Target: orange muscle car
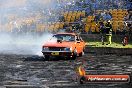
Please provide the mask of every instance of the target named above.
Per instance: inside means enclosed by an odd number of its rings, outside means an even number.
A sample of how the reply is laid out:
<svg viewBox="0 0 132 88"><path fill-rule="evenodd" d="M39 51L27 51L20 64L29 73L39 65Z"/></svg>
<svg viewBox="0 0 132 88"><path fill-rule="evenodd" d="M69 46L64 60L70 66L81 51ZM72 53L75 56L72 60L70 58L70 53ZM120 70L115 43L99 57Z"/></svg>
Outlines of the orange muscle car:
<svg viewBox="0 0 132 88"><path fill-rule="evenodd" d="M42 52L45 58L45 59L49 59L51 55L52 56L62 56L68 59L76 59L77 56L82 56L84 54L85 44L85 43L79 35L75 33L56 33L58 34L54 34L50 40L45 44L42 46Z"/></svg>

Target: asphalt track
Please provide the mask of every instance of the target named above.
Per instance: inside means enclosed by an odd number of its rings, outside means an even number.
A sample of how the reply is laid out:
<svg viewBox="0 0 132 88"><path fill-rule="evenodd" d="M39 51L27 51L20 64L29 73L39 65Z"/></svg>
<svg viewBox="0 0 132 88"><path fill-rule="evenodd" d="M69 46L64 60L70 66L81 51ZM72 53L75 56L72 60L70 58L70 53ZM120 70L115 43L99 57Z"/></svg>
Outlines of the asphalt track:
<svg viewBox="0 0 132 88"><path fill-rule="evenodd" d="M118 83L118 84L113 83L107 84L103 83L103 84L92 83L91 85L90 83L82 84L82 85L77 82L76 77L77 77L76 73L78 66L82 65L82 64L86 66L88 71L88 73L99 74L103 73L104 74L110 73L113 74L115 73L120 74L127 74L132 72L132 56L130 55L126 56L110 55L100 55L90 54L86 54L82 57L77 57L77 59L75 60L66 60L62 58L52 58L52 60L45 60L42 56L32 55L25 55L5 54L1 54L0 57L0 88L132 88L132 86L129 84Z"/></svg>

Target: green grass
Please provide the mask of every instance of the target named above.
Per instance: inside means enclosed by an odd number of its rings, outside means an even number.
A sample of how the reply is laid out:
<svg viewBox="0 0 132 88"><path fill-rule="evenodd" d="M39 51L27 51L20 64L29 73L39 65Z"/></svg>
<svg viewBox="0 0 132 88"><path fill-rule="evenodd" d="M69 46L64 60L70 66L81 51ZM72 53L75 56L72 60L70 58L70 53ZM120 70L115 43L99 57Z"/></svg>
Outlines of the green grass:
<svg viewBox="0 0 132 88"><path fill-rule="evenodd" d="M132 48L132 39L130 38L128 42L128 45L124 46L123 47L122 40L123 36L121 35L113 35L112 38L112 44L110 45L105 45L107 44L106 39L107 38L104 39L105 43L106 44L102 45L101 38L101 36L95 36L97 35L93 36L86 35L84 36L82 35L83 40L86 42L86 46L91 47L105 47L118 48Z"/></svg>
<svg viewBox="0 0 132 88"><path fill-rule="evenodd" d="M110 45L105 45L107 44L106 41L104 45L103 46L101 42L86 42L86 45L89 47L105 47L118 48L132 48L132 43L127 44L129 45L123 46L122 43L111 42L113 43Z"/></svg>

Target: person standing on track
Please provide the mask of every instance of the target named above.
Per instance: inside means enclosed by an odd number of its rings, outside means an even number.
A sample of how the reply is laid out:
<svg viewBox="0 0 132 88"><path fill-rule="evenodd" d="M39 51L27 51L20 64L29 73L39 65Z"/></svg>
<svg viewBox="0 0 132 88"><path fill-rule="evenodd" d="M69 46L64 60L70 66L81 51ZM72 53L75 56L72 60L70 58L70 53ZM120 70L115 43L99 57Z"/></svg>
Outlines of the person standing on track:
<svg viewBox="0 0 132 88"><path fill-rule="evenodd" d="M112 26L110 22L110 20L108 20L105 26L106 36L107 44L105 45L110 45L112 42Z"/></svg>
<svg viewBox="0 0 132 88"><path fill-rule="evenodd" d="M105 26L102 20L100 23L99 21L99 25L101 25L99 27L101 36L101 40L103 46L104 45L105 33Z"/></svg>

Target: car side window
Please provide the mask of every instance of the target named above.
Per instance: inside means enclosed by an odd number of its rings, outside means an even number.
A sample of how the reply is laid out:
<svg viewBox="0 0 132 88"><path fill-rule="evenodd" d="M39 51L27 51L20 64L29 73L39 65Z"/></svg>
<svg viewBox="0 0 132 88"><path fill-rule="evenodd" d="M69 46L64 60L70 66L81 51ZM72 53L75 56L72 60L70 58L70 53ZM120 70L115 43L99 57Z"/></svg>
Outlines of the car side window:
<svg viewBox="0 0 132 88"><path fill-rule="evenodd" d="M75 41L75 36L71 36L69 39L69 41Z"/></svg>

